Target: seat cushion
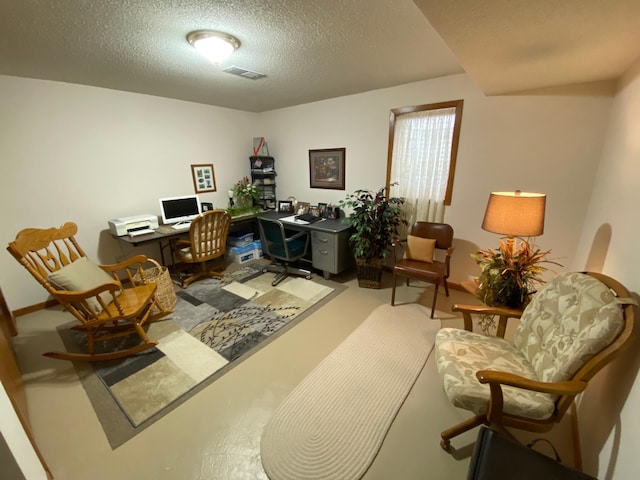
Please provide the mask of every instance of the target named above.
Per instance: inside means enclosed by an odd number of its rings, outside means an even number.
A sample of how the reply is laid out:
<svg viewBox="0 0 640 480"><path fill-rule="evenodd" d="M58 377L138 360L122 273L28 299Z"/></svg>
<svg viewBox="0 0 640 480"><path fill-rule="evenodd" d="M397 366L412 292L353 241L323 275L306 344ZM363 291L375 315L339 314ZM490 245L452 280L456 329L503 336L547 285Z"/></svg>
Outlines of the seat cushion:
<svg viewBox="0 0 640 480"><path fill-rule="evenodd" d="M499 337L491 337L455 328L443 328L437 333L435 345L437 368L443 379L445 392L453 405L473 412L477 415L486 414L490 395L489 386L481 384L476 377L476 372L482 370L498 370L519 375L531 379L537 380L535 371L523 355L510 342ZM536 392L532 392L507 386L503 388L505 413L540 420L550 417L554 411L555 396Z"/></svg>
<svg viewBox="0 0 640 480"><path fill-rule="evenodd" d="M621 331L624 325L623 313L620 304L625 301L617 299L606 285L589 275L573 272L558 275L544 286L534 297L524 312L514 338L514 344L532 366L540 380L547 382L555 382L569 379L593 356L611 343Z"/></svg>
<svg viewBox="0 0 640 480"><path fill-rule="evenodd" d="M395 262L393 272L396 275L424 280L434 282L442 282L446 272L446 263L435 260L431 263L407 259L402 259Z"/></svg>
<svg viewBox="0 0 640 480"><path fill-rule="evenodd" d="M113 282L114 278L97 265L85 257L81 257L73 262L48 275L47 280L53 286L58 289L70 291L81 291L90 290L109 282ZM98 314L102 311L102 307L96 298L88 298L87 302ZM112 297L110 292L103 292L99 296L107 305L112 302ZM120 294L119 290L116 295Z"/></svg>

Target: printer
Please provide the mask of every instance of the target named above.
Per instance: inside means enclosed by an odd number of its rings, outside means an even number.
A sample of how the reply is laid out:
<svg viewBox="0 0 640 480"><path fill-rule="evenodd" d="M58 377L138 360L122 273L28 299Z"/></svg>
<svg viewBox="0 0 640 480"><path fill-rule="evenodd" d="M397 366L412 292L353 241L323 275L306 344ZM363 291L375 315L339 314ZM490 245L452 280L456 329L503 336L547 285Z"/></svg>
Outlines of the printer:
<svg viewBox="0 0 640 480"><path fill-rule="evenodd" d="M120 218L119 218L108 221L110 231L113 235L120 236L135 234L135 232L142 231L154 230L159 227L157 215L146 214Z"/></svg>

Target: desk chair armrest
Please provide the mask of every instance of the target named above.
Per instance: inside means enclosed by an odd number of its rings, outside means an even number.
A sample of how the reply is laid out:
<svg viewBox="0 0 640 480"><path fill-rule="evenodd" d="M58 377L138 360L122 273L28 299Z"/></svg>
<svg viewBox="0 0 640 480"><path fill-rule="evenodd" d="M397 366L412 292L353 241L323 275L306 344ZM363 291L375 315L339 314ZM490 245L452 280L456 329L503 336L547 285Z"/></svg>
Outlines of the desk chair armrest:
<svg viewBox="0 0 640 480"><path fill-rule="evenodd" d="M308 232L304 231L301 231L289 237L285 238L285 241L288 242L294 241L303 236L308 236Z"/></svg>

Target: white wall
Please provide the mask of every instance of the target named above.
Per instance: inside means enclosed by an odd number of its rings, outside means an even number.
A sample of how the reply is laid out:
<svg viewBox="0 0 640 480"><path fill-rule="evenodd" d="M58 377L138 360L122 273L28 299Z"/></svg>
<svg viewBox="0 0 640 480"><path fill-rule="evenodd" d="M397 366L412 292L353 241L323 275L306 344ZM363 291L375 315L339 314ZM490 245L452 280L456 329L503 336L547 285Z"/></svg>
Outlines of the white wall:
<svg viewBox="0 0 640 480"><path fill-rule="evenodd" d="M598 92L579 91L533 96L485 97L467 75L458 75L257 114L84 86L0 76L0 184L1 242L6 245L22 227L55 226L71 219L80 225L79 240L91 257L105 263L133 253L105 233L108 218L141 213L158 213L157 197L193 192L190 163L214 163L219 192L203 195L203 200L226 206L226 190L247 172L252 136L265 135L276 161L278 198L295 195L300 201L336 202L357 188L379 188L385 181L389 112L391 108L463 98L465 102L452 205L446 209L445 220L454 226L456 247L452 281L464 280L478 272L469 256L476 248L497 247L498 236L482 231L480 226L489 191L518 189L548 193L545 234L536 241L569 269L598 268L622 281L636 293L640 282L636 274L639 252L635 247L637 190L639 170L640 86L636 67L615 99L612 123L608 124L613 99ZM634 478L633 449L640 439L638 417L632 406L638 404L636 348L627 360L625 371L602 375L604 384L623 383L623 391L612 399L593 399L603 392L583 398L584 419L603 418L603 411L611 417L601 422L583 422L584 427L602 425L599 431L584 431L585 463L603 478L615 469L617 478ZM346 191L309 189L308 149L346 147ZM0 282L11 310L43 301L47 295L7 253L0 255ZM144 252L158 257L157 251Z"/></svg>
<svg viewBox="0 0 640 480"><path fill-rule="evenodd" d="M452 282L466 280L479 273L470 255L478 248L498 247L499 236L483 231L480 227L490 191L516 190L543 192L548 195L545 234L537 239L537 244L543 249L552 249L552 256L566 267L573 262L574 248L578 241L600 154L612 98L604 95L555 94L532 96L486 97L466 74L447 77L263 113L261 121L271 149L277 153L278 197L293 195L300 201L321 202L336 202L358 188L378 189L385 183L390 109L404 106L463 99L464 108L452 203L446 210L445 221L454 227L456 249L452 262ZM308 149L346 147L346 191L309 189Z"/></svg>
<svg viewBox="0 0 640 480"><path fill-rule="evenodd" d="M640 60L625 75L620 83L620 89L614 100L611 118L586 218L572 269L587 269L604 272L622 282L637 300L640 296L640 260L638 210L640 197ZM638 479L638 446L640 442L640 381L637 374L640 367L640 339L636 338L631 348L597 376L583 396L579 411L585 465L589 472L604 480ZM640 318L635 308L636 319Z"/></svg>
<svg viewBox="0 0 640 480"><path fill-rule="evenodd" d="M216 207L227 207L227 190L248 171L253 136L258 135L256 114L149 96L55 82L0 76L0 217L2 221L0 244L7 245L22 228L58 226L67 221L74 221L79 227L77 238L89 257L101 263L111 263L135 253L145 253L159 259L158 247L136 248L125 246L107 234L109 219L145 213L159 214L159 197L194 193L190 164L213 163L218 192L201 194L201 200L213 202ZM15 309L45 301L47 294L7 252L0 255L0 283L10 308Z"/></svg>

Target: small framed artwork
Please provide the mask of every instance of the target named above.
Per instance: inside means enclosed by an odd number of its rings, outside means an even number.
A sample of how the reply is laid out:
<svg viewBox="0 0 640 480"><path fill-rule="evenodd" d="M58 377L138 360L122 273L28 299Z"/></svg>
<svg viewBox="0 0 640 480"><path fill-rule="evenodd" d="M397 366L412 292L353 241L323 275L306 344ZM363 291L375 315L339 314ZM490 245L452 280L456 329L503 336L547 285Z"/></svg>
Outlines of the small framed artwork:
<svg viewBox="0 0 640 480"><path fill-rule="evenodd" d="M335 219L339 218L339 207L329 206L327 208L327 218L330 219Z"/></svg>
<svg viewBox="0 0 640 480"><path fill-rule="evenodd" d="M310 202L298 202L297 204L296 215L302 215L306 213L308 213L310 204L308 203Z"/></svg>
<svg viewBox="0 0 640 480"><path fill-rule="evenodd" d="M192 164L191 167L195 193L214 192L216 191L216 187L213 164Z"/></svg>
<svg viewBox="0 0 640 480"><path fill-rule="evenodd" d="M278 201L278 212L283 213L292 213L293 211L293 206L291 201Z"/></svg>
<svg viewBox="0 0 640 480"><path fill-rule="evenodd" d="M328 189L345 190L345 160L346 148L334 148L330 149L309 150L310 188L321 188Z"/></svg>

